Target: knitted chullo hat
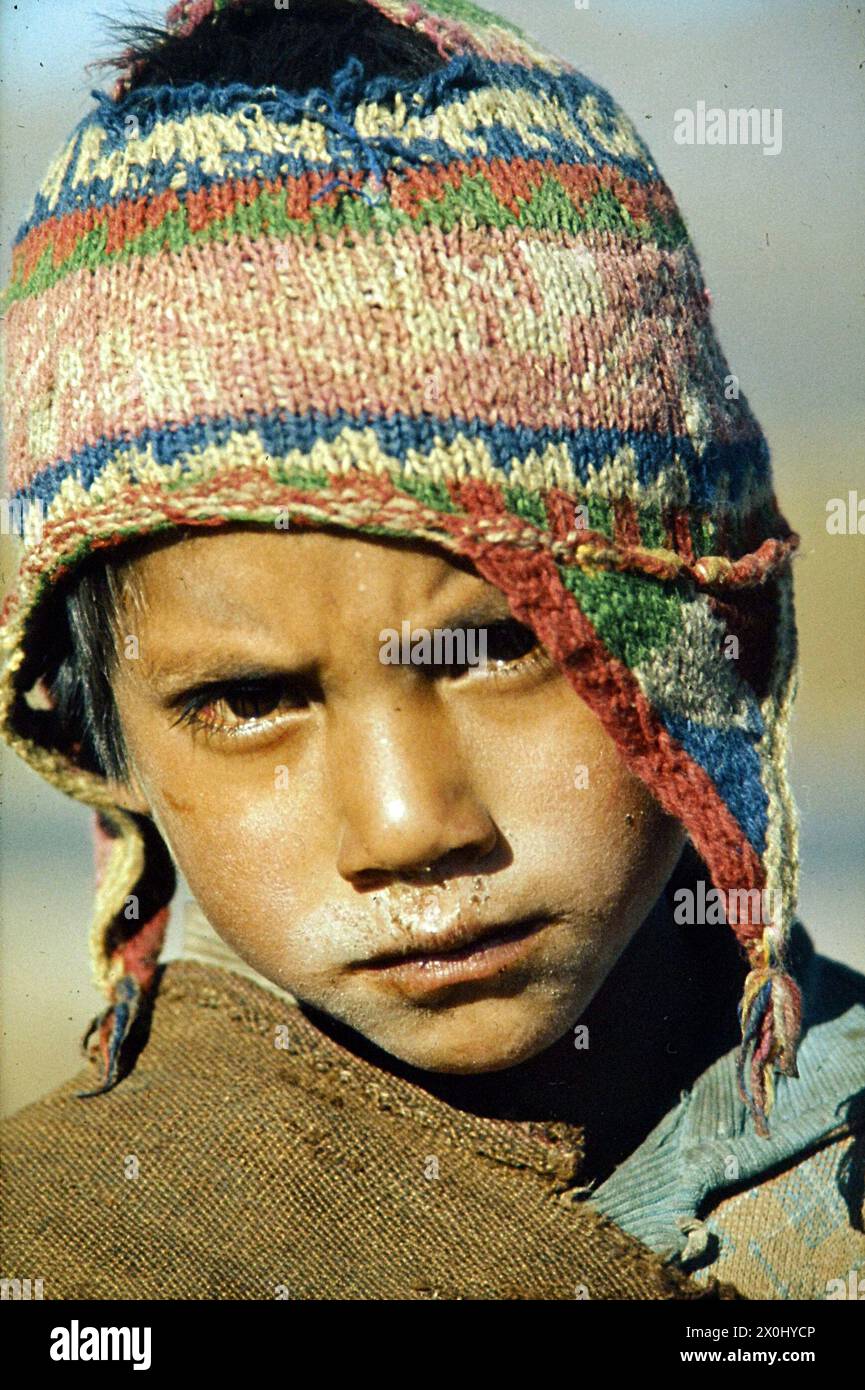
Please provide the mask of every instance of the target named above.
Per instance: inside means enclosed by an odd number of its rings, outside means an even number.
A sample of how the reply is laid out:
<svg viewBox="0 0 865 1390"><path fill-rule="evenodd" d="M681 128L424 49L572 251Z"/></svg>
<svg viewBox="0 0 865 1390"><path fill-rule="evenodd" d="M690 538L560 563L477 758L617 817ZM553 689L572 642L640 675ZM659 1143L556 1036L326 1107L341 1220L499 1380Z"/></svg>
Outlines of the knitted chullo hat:
<svg viewBox="0 0 865 1390"><path fill-rule="evenodd" d="M363 535L425 539L466 558L507 596L514 616L531 627L660 804L683 824L719 891L760 890L779 907L773 922L732 923L750 966L741 1007L740 1091L763 1135L777 1070L794 1077L801 996L784 963L796 892L796 826L784 765L796 650L789 558L796 541L775 505L767 444L716 343L698 260L672 195L633 125L605 91L534 45L514 26L464 0L368 0L388 19L430 37L444 65L418 80L368 76L351 55L329 88L302 94L236 85L116 86L79 124L49 171L17 240L5 308L9 474L15 502L43 505L41 534L32 534L3 619L1 720L8 742L57 787L98 808L112 838L91 939L96 975L110 1002L96 1029L108 1088L121 1073L121 1046L153 981L168 909L153 887L152 852L138 820L114 807L104 782L39 737L39 714L24 697L41 673L31 636L45 595L89 552L181 524L335 525ZM203 0L170 11L172 29L183 34L224 6ZM148 901L147 921L125 921L123 908L133 890Z"/></svg>

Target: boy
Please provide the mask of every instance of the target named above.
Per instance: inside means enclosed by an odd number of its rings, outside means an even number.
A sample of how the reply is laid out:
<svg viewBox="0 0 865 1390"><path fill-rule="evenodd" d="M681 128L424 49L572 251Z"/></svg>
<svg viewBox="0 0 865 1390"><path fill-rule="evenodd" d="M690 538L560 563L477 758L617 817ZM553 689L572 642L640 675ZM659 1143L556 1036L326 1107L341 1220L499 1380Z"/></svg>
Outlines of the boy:
<svg viewBox="0 0 865 1390"><path fill-rule="evenodd" d="M501 19L461 0L198 4L175 6L165 34L138 34L112 98L101 95L53 166L19 237L6 311L10 472L17 499L45 509L4 618L3 729L12 746L55 783L96 808L102 851L92 958L110 1005L92 1029L89 1069L6 1125L3 1264L10 1279L44 1270L46 1298L832 1298L865 1264L861 1182L864 980L817 955L795 917L796 831L784 766L796 647L789 564L796 541L774 504L766 443L714 340L698 262L670 193L633 127L610 97ZM158 965L177 864L202 911L182 961Z"/></svg>

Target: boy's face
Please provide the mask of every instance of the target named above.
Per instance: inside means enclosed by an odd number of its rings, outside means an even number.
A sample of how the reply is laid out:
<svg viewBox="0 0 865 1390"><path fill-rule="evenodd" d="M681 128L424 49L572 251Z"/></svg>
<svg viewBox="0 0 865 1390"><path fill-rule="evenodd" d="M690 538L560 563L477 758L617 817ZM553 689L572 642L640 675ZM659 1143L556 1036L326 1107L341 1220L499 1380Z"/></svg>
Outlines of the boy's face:
<svg viewBox="0 0 865 1390"><path fill-rule="evenodd" d="M682 850L683 834L624 765L608 735L539 646L510 616L505 596L465 566L432 549L329 534L229 530L180 541L141 558L135 567L142 605L127 605L123 631L138 638L138 658L120 657L115 692L132 768L132 790L117 799L153 815L205 914L219 934L267 978L355 1028L390 1053L420 1068L457 1072L495 1070L519 1063L550 1045L577 1022L660 893ZM487 667L388 664L380 659L383 629L401 631L404 620L415 629L486 627Z"/></svg>

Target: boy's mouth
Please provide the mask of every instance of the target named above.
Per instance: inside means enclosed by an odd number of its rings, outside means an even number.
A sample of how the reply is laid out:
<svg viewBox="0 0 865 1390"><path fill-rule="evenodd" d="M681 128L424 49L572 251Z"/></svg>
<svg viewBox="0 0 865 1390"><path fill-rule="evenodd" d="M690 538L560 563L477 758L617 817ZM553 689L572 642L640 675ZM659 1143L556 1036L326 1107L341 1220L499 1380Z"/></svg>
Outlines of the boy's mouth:
<svg viewBox="0 0 865 1390"><path fill-rule="evenodd" d="M394 984L418 992L471 980L478 980L496 974L520 958L533 938L546 926L550 924L551 918L537 914L509 923L495 923L469 932L460 924L436 937L435 946L382 954L357 963L354 968L373 972Z"/></svg>

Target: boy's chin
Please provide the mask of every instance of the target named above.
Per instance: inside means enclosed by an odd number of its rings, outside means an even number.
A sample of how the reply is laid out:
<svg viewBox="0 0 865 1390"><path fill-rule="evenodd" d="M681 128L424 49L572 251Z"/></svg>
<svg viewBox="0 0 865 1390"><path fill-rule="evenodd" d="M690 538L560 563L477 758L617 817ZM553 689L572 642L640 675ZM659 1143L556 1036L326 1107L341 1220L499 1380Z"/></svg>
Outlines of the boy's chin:
<svg viewBox="0 0 865 1390"><path fill-rule="evenodd" d="M378 1046L408 1065L423 1070L463 1075L499 1071L516 1066L540 1054L555 1043L572 1027L579 1012L579 1008L555 1009L539 1014L533 1010L503 1009L499 1000L496 1008L479 1009L477 1005L461 1010L457 1009L433 1019L427 1018L412 1028L376 1029L374 1037L367 1028L367 1036Z"/></svg>

